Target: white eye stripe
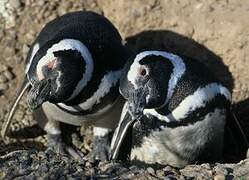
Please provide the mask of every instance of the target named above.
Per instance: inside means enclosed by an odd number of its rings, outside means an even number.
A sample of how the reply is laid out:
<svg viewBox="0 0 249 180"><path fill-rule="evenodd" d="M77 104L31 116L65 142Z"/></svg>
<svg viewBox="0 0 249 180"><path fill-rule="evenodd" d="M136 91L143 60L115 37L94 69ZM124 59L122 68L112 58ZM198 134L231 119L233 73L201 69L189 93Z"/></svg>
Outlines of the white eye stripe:
<svg viewBox="0 0 249 180"><path fill-rule="evenodd" d="M54 52L64 50L75 50L79 51L85 62L85 72L82 72L83 74L82 78L78 83L72 94L67 100L70 100L77 96L79 93L86 85L90 80L92 76L94 66L93 61L91 54L86 46L81 42L77 40L71 39L66 39L59 41L59 42L48 49L46 55L41 58L38 63L36 68L36 72L39 80L44 78L42 71L42 68L46 65L53 61L56 57L54 56ZM57 80L57 85L59 85L59 83Z"/></svg>

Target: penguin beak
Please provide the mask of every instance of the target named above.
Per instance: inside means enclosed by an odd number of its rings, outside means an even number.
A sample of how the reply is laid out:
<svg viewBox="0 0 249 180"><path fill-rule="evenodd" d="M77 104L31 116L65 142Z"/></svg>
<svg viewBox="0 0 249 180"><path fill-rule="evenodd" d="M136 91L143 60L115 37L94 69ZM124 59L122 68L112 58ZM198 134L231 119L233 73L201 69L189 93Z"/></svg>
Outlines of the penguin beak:
<svg viewBox="0 0 249 180"><path fill-rule="evenodd" d="M139 89L135 89L135 91L131 92L130 97L130 99L128 101L128 111L134 121L136 118L137 120L143 115L143 111L145 106L146 101L144 100L146 99L145 96L144 89L142 88L137 88Z"/></svg>
<svg viewBox="0 0 249 180"><path fill-rule="evenodd" d="M125 112L129 112L122 115L121 114L121 119L117 128L116 129L112 139L110 151L110 159L118 159L121 155L124 150L123 148L119 148L122 146L122 142L126 139L128 138L129 139L130 134L132 131L131 129L136 121L139 121L143 114L143 112L145 105L145 95L144 90L143 88L139 88L134 91L131 92L128 101L124 106L123 111Z"/></svg>
<svg viewBox="0 0 249 180"><path fill-rule="evenodd" d="M123 110L119 124L116 129L112 138L109 157L111 159L109 160L119 159L122 155L122 151L124 151L126 155L126 153L124 149L129 149L129 147L121 147L123 143L123 141L131 136L133 124L134 124L136 120L131 118L130 113L128 113L128 105L127 101L126 104L124 106ZM131 142L131 140L127 140L130 142Z"/></svg>
<svg viewBox="0 0 249 180"><path fill-rule="evenodd" d="M33 84L33 85L28 94L28 105L30 109L34 110L38 108L43 102L47 101L50 92L51 86L50 80L46 79L45 79Z"/></svg>

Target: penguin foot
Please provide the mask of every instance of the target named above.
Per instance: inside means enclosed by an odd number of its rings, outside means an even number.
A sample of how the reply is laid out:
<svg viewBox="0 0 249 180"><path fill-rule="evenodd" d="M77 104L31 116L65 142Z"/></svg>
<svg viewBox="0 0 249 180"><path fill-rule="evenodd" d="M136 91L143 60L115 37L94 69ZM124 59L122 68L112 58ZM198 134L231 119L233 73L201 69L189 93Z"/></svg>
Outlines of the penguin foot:
<svg viewBox="0 0 249 180"><path fill-rule="evenodd" d="M91 162L94 163L97 161L107 161L109 158L109 150L110 146L109 137L108 135L106 136L101 137L99 136L95 136L92 143L93 148L91 152L87 155L86 159Z"/></svg>
<svg viewBox="0 0 249 180"><path fill-rule="evenodd" d="M76 160L82 160L84 156L82 152L81 151L74 148L65 144L62 140L60 135L49 135L49 139L48 137L49 142L47 150L45 152L49 154L52 152L53 152L61 156L64 156L72 158Z"/></svg>

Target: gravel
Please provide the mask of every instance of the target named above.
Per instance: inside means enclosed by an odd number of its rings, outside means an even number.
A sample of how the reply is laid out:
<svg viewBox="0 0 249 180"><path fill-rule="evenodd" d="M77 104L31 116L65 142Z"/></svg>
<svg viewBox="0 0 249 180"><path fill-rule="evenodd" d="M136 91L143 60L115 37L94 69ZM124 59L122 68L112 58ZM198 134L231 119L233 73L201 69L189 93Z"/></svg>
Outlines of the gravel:
<svg viewBox="0 0 249 180"><path fill-rule="evenodd" d="M233 164L225 165L218 164L211 166L207 164L203 164L199 166L195 165L190 165L179 171L177 170L167 173L170 168L156 168L156 175L155 173L155 169L151 167L145 168L134 165L124 164L117 162L110 162L100 163L93 168L89 167L84 163L68 159L61 158L55 154L47 154L41 151L27 150L18 150L0 157L0 179L27 178L47 178L56 179L73 177L75 179L89 178L93 179L104 178L110 179L114 178L119 179L127 179L138 178L155 179L159 178L166 179L212 179L212 177L217 180L221 180L233 177L234 178L242 178L246 179L249 178L249 173L240 174L236 173L244 170L242 169L249 168L249 160L242 161L238 164ZM232 167L235 170L231 171ZM216 171L220 168L219 172ZM229 168L229 171L225 170Z"/></svg>

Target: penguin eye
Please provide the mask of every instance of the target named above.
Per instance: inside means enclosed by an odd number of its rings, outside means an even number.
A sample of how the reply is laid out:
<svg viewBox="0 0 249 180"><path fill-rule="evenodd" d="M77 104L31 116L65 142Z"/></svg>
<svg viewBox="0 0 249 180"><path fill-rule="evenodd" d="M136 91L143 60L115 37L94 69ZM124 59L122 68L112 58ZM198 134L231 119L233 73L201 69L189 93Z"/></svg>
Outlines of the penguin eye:
<svg viewBox="0 0 249 180"><path fill-rule="evenodd" d="M146 76L147 74L147 70L145 68L141 68L139 72L139 75L142 76Z"/></svg>

